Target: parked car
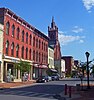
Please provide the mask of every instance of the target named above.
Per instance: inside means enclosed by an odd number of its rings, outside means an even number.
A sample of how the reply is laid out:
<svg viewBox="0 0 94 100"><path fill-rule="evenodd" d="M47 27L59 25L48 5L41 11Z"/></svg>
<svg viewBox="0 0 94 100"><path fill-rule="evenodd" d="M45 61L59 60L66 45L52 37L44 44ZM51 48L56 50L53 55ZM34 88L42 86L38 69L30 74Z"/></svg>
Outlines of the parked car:
<svg viewBox="0 0 94 100"><path fill-rule="evenodd" d="M40 77L36 79L36 81L37 83L48 82L48 77L44 76L40 76Z"/></svg>
<svg viewBox="0 0 94 100"><path fill-rule="evenodd" d="M45 76L45 77L47 81L47 82L52 80L51 76Z"/></svg>
<svg viewBox="0 0 94 100"><path fill-rule="evenodd" d="M52 80L52 81L57 80L59 80L60 76L58 74L54 74L51 76Z"/></svg>

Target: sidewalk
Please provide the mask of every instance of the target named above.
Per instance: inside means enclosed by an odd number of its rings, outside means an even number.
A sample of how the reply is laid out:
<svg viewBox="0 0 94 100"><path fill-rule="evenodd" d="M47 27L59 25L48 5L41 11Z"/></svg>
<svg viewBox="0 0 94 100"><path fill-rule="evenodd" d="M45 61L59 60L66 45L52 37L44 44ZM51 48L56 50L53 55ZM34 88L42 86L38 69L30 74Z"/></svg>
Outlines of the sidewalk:
<svg viewBox="0 0 94 100"><path fill-rule="evenodd" d="M89 90L88 88L87 90L87 86L83 86L83 89L77 90L77 87L76 86L72 87L71 92L71 98L69 97L69 93L66 95L64 95L64 92L59 95L61 95L62 99L62 100L94 100L94 85L91 85ZM63 99L63 98L67 98L65 99Z"/></svg>
<svg viewBox="0 0 94 100"><path fill-rule="evenodd" d="M0 88L13 88L21 86L30 85L36 82L37 81L33 80L31 81L20 82L16 82L4 83L0 83Z"/></svg>

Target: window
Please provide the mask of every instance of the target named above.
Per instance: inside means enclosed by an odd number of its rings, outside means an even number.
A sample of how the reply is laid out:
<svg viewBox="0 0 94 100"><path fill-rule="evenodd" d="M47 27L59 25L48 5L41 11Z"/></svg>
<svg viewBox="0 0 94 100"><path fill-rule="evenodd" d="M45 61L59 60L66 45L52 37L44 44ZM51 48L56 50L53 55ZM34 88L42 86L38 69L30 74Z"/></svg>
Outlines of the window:
<svg viewBox="0 0 94 100"><path fill-rule="evenodd" d="M6 44L6 55L8 55L9 49L9 41L7 39Z"/></svg>
<svg viewBox="0 0 94 100"><path fill-rule="evenodd" d="M46 43L46 53L48 50L48 45Z"/></svg>
<svg viewBox="0 0 94 100"><path fill-rule="evenodd" d="M44 52L45 50L45 42L44 44Z"/></svg>
<svg viewBox="0 0 94 100"><path fill-rule="evenodd" d="M6 34L9 34L10 23L8 21L6 24Z"/></svg>
<svg viewBox="0 0 94 100"><path fill-rule="evenodd" d="M35 36L33 39L33 46L35 46Z"/></svg>
<svg viewBox="0 0 94 100"><path fill-rule="evenodd" d="M43 41L42 43L42 51L43 49Z"/></svg>
<svg viewBox="0 0 94 100"><path fill-rule="evenodd" d="M23 45L21 52L21 55L23 59L24 57L24 47Z"/></svg>
<svg viewBox="0 0 94 100"><path fill-rule="evenodd" d="M36 39L36 48L38 48L38 39Z"/></svg>
<svg viewBox="0 0 94 100"><path fill-rule="evenodd" d="M15 31L15 27L13 23L12 28L12 37L14 37Z"/></svg>
<svg viewBox="0 0 94 100"><path fill-rule="evenodd" d="M40 52L39 55L39 63L40 61L41 56L40 58Z"/></svg>
<svg viewBox="0 0 94 100"><path fill-rule="evenodd" d="M28 31L26 34L26 42L28 45Z"/></svg>
<svg viewBox="0 0 94 100"><path fill-rule="evenodd" d="M19 36L20 30L18 26L16 33L16 39L20 40L19 39Z"/></svg>
<svg viewBox="0 0 94 100"><path fill-rule="evenodd" d="M42 54L42 63L43 61L43 52Z"/></svg>
<svg viewBox="0 0 94 100"><path fill-rule="evenodd" d="M31 61L31 48L29 51L29 58Z"/></svg>
<svg viewBox="0 0 94 100"><path fill-rule="evenodd" d="M14 53L14 42L12 42L11 47L11 54L13 57Z"/></svg>
<svg viewBox="0 0 94 100"><path fill-rule="evenodd" d="M39 39L39 48L40 50L41 41Z"/></svg>
<svg viewBox="0 0 94 100"><path fill-rule="evenodd" d="M28 59L28 48L26 48L26 59Z"/></svg>
<svg viewBox="0 0 94 100"><path fill-rule="evenodd" d="M17 43L16 50L16 57L19 57L19 45Z"/></svg>
<svg viewBox="0 0 94 100"><path fill-rule="evenodd" d="M36 62L38 62L38 51L36 51Z"/></svg>
<svg viewBox="0 0 94 100"><path fill-rule="evenodd" d="M30 46L32 42L32 37L30 33L30 40L29 38L30 42Z"/></svg>
<svg viewBox="0 0 94 100"><path fill-rule="evenodd" d="M35 62L35 51L33 51L33 59Z"/></svg>
<svg viewBox="0 0 94 100"><path fill-rule="evenodd" d="M24 29L22 32L22 42L24 42Z"/></svg>

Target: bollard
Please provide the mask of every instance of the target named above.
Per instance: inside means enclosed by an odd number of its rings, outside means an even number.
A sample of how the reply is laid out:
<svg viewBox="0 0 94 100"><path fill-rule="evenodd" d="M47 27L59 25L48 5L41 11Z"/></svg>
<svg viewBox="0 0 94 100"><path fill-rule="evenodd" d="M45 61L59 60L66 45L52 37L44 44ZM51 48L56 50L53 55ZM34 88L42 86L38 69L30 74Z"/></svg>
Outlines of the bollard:
<svg viewBox="0 0 94 100"><path fill-rule="evenodd" d="M67 95L67 84L65 84L65 95Z"/></svg>
<svg viewBox="0 0 94 100"><path fill-rule="evenodd" d="M69 86L69 98L71 98L71 86Z"/></svg>

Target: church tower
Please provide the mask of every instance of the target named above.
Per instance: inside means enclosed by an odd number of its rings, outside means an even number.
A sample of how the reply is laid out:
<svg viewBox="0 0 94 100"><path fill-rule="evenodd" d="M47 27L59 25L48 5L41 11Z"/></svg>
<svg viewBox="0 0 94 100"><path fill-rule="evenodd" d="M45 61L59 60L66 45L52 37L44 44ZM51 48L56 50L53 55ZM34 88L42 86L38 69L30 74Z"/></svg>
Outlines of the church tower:
<svg viewBox="0 0 94 100"><path fill-rule="evenodd" d="M52 17L51 28L49 25L48 28L48 33L49 41L49 45L53 47L54 49L54 60L60 60L61 58L60 44L58 38L58 28L55 24L54 19L54 17Z"/></svg>
<svg viewBox="0 0 94 100"><path fill-rule="evenodd" d="M48 36L50 40L49 46L50 45L52 45L54 47L56 44L57 39L58 41L58 27L55 25L54 18L53 16L52 19L51 26L52 27L48 26Z"/></svg>

